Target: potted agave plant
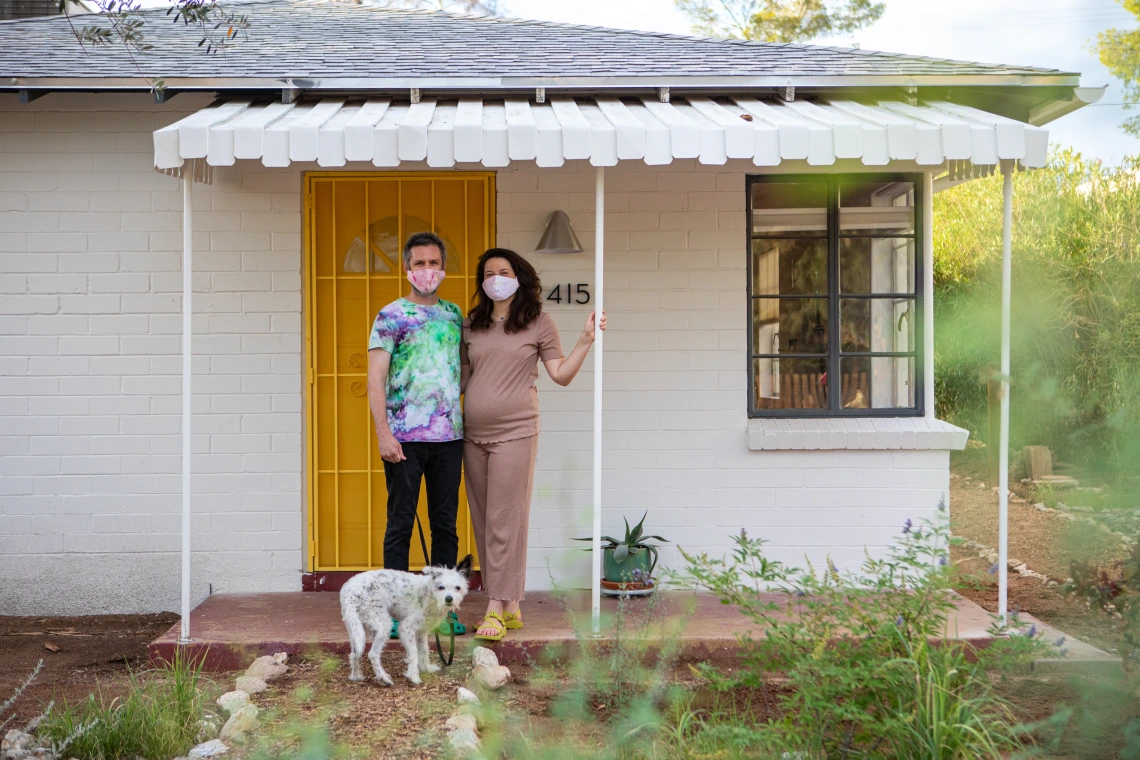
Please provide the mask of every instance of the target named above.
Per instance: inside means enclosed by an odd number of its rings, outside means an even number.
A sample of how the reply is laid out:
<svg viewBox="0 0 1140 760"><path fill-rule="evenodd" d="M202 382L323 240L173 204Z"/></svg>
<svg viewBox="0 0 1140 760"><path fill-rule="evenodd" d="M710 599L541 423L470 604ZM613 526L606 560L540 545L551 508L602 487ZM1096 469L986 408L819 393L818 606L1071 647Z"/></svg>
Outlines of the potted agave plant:
<svg viewBox="0 0 1140 760"><path fill-rule="evenodd" d="M646 595L652 593L656 585L652 575L658 560L658 545L648 542L653 541L668 542L663 537L642 533L647 511L638 523L631 528L625 519L625 536L622 541L609 536L602 536L603 546L603 569L602 592L611 595ZM590 537L575 539L581 541L593 541Z"/></svg>

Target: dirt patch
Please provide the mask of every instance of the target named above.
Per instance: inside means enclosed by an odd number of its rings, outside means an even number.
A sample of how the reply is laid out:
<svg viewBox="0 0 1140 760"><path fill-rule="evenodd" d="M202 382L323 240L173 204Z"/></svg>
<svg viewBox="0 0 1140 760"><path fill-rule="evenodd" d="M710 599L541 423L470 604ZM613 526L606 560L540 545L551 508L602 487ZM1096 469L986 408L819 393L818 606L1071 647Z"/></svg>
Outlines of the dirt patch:
<svg viewBox="0 0 1140 760"><path fill-rule="evenodd" d="M78 701L101 689L110 696L116 696L128 671L145 668L147 660L147 644L178 621L179 617L171 612L151 615L120 615L69 617L20 617L0 616L0 701L5 700L30 674L40 659L44 660L43 669L35 682L15 705L16 722L29 719L40 712L45 704L52 700Z"/></svg>
<svg viewBox="0 0 1140 760"><path fill-rule="evenodd" d="M1034 496L1033 489L1018 485L1012 489L1016 496L1009 502L1009 557L1024 563L1031 569L1062 581L1070 577L1071 561L1089 561L1109 569L1127 555L1127 549L1119 539L1099 527L1077 520L1069 520L1054 512L1043 512L1033 508ZM950 507L953 535L970 539L996 550L998 542L998 496L988 485L967 476L952 478Z"/></svg>
<svg viewBox="0 0 1140 760"><path fill-rule="evenodd" d="M1008 603L1010 611L1024 612L1070 635L1116 656L1121 639L1121 630L1116 622L1102 612L1090 609L1083 601L1066 596L1034 579L1022 578L1011 572L1009 579L1009 594ZM962 558L955 549L951 556L963 573L962 581L956 589L958 593L992 613L998 612L998 590L996 576L990 576L986 571L987 561L968 556Z"/></svg>
<svg viewBox="0 0 1140 760"><path fill-rule="evenodd" d="M1037 496L1033 487L1014 484L1009 505L1009 557L1027 565L1030 569L1060 581L1068 580L1072 561L1089 561L1115 572L1115 564L1127 556L1128 550L1120 540L1099 527L1032 508ZM1119 625L1103 613L1036 580L1009 573L1009 609L1023 611L1111 654L1116 654L1121 635ZM953 459L950 509L953 535L970 539L996 551L998 540L998 496L989 483L984 483L984 459L965 456ZM951 558L962 574L958 592L991 612L997 612L998 587L996 574L990 574L992 562L978 557L976 552L954 547Z"/></svg>
<svg viewBox="0 0 1140 760"><path fill-rule="evenodd" d="M371 680L359 683L349 682L347 658L331 656L291 658L289 672L271 683L271 688L255 697L255 701L264 712L261 717L264 727L258 734L258 741L249 747L235 748L230 757L243 758L267 749L277 753L287 748L298 748L305 740L303 727L328 726L331 741L355 755L355 749L385 747L384 757L424 760L440 756L446 737L444 723L456 705L456 692L469 668L461 666L458 658L453 666L434 674L423 674L423 685L413 686L401 675L405 669L403 652L390 650L382 655L383 666L393 676L394 686L382 686ZM371 677L371 671L366 662L365 672Z"/></svg>

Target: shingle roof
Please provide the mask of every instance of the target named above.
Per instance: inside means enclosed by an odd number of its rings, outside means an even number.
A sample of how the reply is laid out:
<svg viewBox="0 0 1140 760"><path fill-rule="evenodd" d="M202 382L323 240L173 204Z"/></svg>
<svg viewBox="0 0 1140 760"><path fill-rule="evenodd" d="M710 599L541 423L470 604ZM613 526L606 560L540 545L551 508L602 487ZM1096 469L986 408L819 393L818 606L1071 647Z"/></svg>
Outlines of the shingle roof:
<svg viewBox="0 0 1140 760"><path fill-rule="evenodd" d="M193 30L171 23L164 8L146 12L145 33L155 49L138 57L146 75L185 78L448 80L493 79L530 81L557 78L720 78L747 79L779 77L795 80L841 77L875 78L890 77L1004 79L1077 76L1052 69L985 64L832 47L709 39L516 19L477 17L294 0L243 3L253 25L247 38L221 54L205 55ZM88 78L135 77L139 72L121 45L83 49L76 41L65 17L0 22L0 85L15 86L14 78ZM106 24L102 18L92 15L75 18L76 26Z"/></svg>

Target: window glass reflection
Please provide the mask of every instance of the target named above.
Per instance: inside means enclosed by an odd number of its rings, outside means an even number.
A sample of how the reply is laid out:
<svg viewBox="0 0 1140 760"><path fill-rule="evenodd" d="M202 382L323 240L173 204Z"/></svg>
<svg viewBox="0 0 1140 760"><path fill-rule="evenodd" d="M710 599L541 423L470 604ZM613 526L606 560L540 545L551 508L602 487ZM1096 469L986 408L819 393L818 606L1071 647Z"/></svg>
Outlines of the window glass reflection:
<svg viewBox="0 0 1140 760"><path fill-rule="evenodd" d="M840 299L840 347L842 352L907 352L915 350L915 301L908 298L870 299Z"/></svg>
<svg viewBox="0 0 1140 760"><path fill-rule="evenodd" d="M828 276L827 253L827 241L822 239L784 239L762 238L753 240L753 295L826 295Z"/></svg>
<svg viewBox="0 0 1140 760"><path fill-rule="evenodd" d="M914 271L915 243L913 238L861 238L841 238L840 243L840 292L846 294L898 293L914 293Z"/></svg>
<svg viewBox="0 0 1140 760"><path fill-rule="evenodd" d="M753 354L826 353L828 338L828 323L827 300L823 298L759 298L753 300Z"/></svg>
<svg viewBox="0 0 1140 760"><path fill-rule="evenodd" d="M848 182L839 184L840 226L841 234L909 234L914 232L914 207L915 199L914 182L879 181L875 182Z"/></svg>
<svg viewBox="0 0 1140 760"><path fill-rule="evenodd" d="M754 360L754 379L755 409L824 409L828 407L826 368L826 359L801 359L770 358Z"/></svg>
<svg viewBox="0 0 1140 760"><path fill-rule="evenodd" d="M827 231L827 184L818 183L761 183L752 184L752 229L754 235L813 236L825 236Z"/></svg>

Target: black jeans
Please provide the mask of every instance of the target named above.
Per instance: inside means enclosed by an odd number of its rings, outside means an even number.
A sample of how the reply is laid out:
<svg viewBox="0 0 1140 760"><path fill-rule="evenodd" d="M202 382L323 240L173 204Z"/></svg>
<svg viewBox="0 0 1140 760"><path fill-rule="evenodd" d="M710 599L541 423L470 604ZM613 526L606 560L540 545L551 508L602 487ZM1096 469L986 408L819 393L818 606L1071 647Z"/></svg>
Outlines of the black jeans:
<svg viewBox="0 0 1140 760"><path fill-rule="evenodd" d="M408 571L408 559L422 479L426 482L428 515L431 535L430 565L456 566L458 543L456 526L463 451L463 440L446 442L400 442L406 460L394 463L384 461L384 467L388 494L387 505L387 522L384 543L384 568Z"/></svg>

